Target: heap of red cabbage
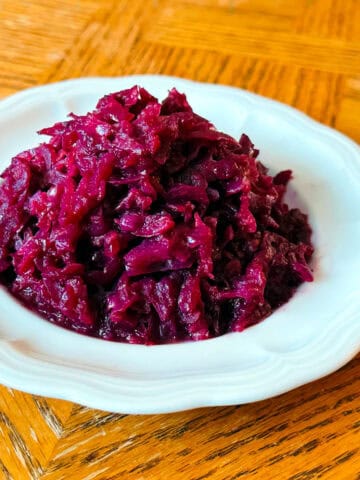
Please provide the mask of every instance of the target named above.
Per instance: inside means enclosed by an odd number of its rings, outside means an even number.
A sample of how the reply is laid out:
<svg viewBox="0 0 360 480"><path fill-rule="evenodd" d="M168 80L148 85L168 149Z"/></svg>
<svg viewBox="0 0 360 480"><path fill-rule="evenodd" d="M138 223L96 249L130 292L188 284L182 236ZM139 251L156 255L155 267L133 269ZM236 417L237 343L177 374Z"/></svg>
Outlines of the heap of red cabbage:
<svg viewBox="0 0 360 480"><path fill-rule="evenodd" d="M297 209L291 209L282 201L292 171L282 171L273 178L257 159L258 152L245 134L238 141L215 129L211 123L193 112L184 95L173 89L162 103L139 86L102 97L94 111L83 116L71 115L70 120L44 129L40 133L50 136L50 141L16 156L2 175L0 190L0 281L24 304L56 324L86 334L116 341L151 344L204 339L243 329L257 323L287 301L302 282L313 280L308 264L313 254L307 217Z"/></svg>

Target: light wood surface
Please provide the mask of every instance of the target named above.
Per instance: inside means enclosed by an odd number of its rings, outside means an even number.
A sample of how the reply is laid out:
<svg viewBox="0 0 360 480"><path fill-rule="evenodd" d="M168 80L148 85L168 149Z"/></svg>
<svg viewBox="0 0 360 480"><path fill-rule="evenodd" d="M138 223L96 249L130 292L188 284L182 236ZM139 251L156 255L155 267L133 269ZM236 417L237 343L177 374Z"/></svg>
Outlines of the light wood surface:
<svg viewBox="0 0 360 480"><path fill-rule="evenodd" d="M135 73L163 73L204 81L235 85L285 102L360 141L360 2L355 0L125 0L0 0L0 97L4 97L24 88L73 77L97 75L119 75ZM0 480L199 480L203 479L230 480L241 479L270 480L360 480L360 360L359 356L341 370L325 378L273 399L246 406L204 409L167 415L145 416L123 416L96 411L67 402L37 397L0 387Z"/></svg>

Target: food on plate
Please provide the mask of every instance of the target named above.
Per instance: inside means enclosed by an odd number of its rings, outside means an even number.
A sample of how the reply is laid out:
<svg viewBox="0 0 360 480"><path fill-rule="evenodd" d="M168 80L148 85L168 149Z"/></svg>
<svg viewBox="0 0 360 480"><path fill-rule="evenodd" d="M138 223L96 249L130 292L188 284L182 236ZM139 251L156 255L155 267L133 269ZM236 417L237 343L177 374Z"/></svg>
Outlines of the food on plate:
<svg viewBox="0 0 360 480"><path fill-rule="evenodd" d="M257 157L259 152L244 133L239 141L215 129L209 121L194 113L185 96L173 89L161 103L144 89L137 86L101 98L94 111L82 116L71 114L69 120L41 130L50 140L13 158L10 166L3 172L0 187L0 281L22 303L57 325L85 334L109 340L145 344L167 343L185 340L200 340L244 329L259 322L291 298L299 284L313 280L309 265L313 252L310 227L306 215L296 208L291 210L283 200L292 171L285 170L272 177Z"/></svg>

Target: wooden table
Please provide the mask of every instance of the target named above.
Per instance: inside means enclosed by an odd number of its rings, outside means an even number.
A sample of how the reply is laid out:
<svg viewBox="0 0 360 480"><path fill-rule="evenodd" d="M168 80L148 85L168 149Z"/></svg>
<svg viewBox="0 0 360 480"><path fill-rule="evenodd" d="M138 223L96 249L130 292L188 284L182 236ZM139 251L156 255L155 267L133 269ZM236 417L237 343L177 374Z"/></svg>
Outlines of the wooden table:
<svg viewBox="0 0 360 480"><path fill-rule="evenodd" d="M274 98L303 110L312 117L336 128L358 141L360 137L360 2L356 0L114 0L1 0L0 8L0 97L6 96L27 87L78 76L148 73L170 74L208 82L231 84ZM45 480L201 480L269 479L306 480L313 479L360 480L360 356L330 376L273 399L245 406L204 409L166 415L144 416L125 416L96 411L67 402L38 397L0 387L0 480L40 479Z"/></svg>

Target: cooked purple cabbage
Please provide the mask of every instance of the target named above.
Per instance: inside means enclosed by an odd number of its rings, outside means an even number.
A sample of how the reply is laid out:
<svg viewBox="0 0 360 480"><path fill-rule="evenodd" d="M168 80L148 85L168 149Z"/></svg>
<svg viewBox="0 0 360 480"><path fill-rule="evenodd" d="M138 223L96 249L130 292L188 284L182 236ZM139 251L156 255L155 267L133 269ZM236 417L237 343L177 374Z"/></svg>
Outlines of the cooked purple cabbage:
<svg viewBox="0 0 360 480"><path fill-rule="evenodd" d="M51 136L50 141L16 156L2 175L0 190L0 281L24 304L52 322L75 331L109 340L146 344L166 343L184 340L199 340L241 330L257 323L290 299L300 283L313 280L309 264L313 252L310 227L306 216L297 209L289 209L283 199L291 173L290 169L270 177L267 169L256 159L258 152L245 134L238 141L215 129L211 123L193 112L184 95L173 89L162 103L138 86L103 97L94 111L84 116L71 115L70 120L44 129L39 133Z"/></svg>

